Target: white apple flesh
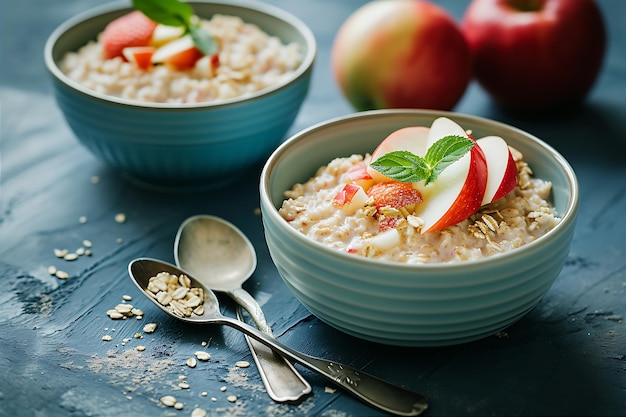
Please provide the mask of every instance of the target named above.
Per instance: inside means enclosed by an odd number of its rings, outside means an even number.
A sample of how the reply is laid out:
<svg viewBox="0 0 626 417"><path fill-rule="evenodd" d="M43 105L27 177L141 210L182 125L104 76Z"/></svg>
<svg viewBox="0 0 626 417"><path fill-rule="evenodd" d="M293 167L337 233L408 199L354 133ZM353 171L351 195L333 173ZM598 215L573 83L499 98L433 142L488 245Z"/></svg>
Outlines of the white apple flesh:
<svg viewBox="0 0 626 417"><path fill-rule="evenodd" d="M485 157L479 146L474 146L468 153L442 171L438 177L433 183L426 185L422 182L417 183L416 187L422 194L424 201L417 208L415 215L419 216L424 222L421 233L444 229L449 226L458 223L476 213L482 204L487 182L487 165ZM456 122L441 116L432 123L428 137L428 147L438 140L446 136L453 135L468 137L467 133Z"/></svg>
<svg viewBox="0 0 626 417"><path fill-rule="evenodd" d="M167 62L176 56L186 52L196 47L195 46L193 40L190 35L186 35L182 37L167 43L156 49L152 58L152 62L155 64L158 64Z"/></svg>
<svg viewBox="0 0 626 417"><path fill-rule="evenodd" d="M396 151L407 151L420 156L426 155L427 147L427 142L430 128L422 126L413 126L399 129L395 131L385 138L372 153L370 163L374 161L384 154ZM393 180L382 174L372 167L368 166L367 171L375 182L388 182Z"/></svg>
<svg viewBox="0 0 626 417"><path fill-rule="evenodd" d="M518 183L518 173L516 165L507 143L501 137L495 136L489 136L476 140L482 150L485 156L488 171L486 188L482 203L484 205L500 199L514 189Z"/></svg>
<svg viewBox="0 0 626 417"><path fill-rule="evenodd" d="M344 185L344 187L335 195L333 202L334 205L344 211L348 215L352 215L360 208L365 206L369 198L363 188L356 184L349 183Z"/></svg>
<svg viewBox="0 0 626 417"><path fill-rule="evenodd" d="M161 46L176 39L181 37L184 33L185 29L182 27L169 26L161 24L157 24L153 32L150 44L156 47Z"/></svg>
<svg viewBox="0 0 626 417"><path fill-rule="evenodd" d="M396 228L391 228L368 239L367 238L367 242L371 245L383 251L388 250L400 244L400 236Z"/></svg>

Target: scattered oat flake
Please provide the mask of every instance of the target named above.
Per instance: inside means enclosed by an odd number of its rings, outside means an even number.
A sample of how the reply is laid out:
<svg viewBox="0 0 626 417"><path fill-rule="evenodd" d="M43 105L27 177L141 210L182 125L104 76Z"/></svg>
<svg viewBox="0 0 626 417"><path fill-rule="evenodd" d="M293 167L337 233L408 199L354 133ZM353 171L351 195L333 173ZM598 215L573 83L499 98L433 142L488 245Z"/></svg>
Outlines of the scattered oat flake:
<svg viewBox="0 0 626 417"><path fill-rule="evenodd" d="M60 279L65 279L69 278L69 274L67 272L59 270L58 269L55 273L55 276Z"/></svg>
<svg viewBox="0 0 626 417"><path fill-rule="evenodd" d="M336 389L326 386L324 389L324 392L327 393L332 394L336 392Z"/></svg>
<svg viewBox="0 0 626 417"><path fill-rule="evenodd" d="M251 364L247 361L237 361L235 365L239 368L248 368L250 365Z"/></svg>
<svg viewBox="0 0 626 417"><path fill-rule="evenodd" d="M128 295L123 295L122 298L124 301L130 301L132 300L132 296Z"/></svg>
<svg viewBox="0 0 626 417"><path fill-rule="evenodd" d="M103 341L111 341L112 339L113 338L109 335L103 335L102 338Z"/></svg>
<svg viewBox="0 0 626 417"><path fill-rule="evenodd" d="M192 417L205 417L207 414L206 410L205 410L201 408L196 408L192 411L191 416Z"/></svg>
<svg viewBox="0 0 626 417"><path fill-rule="evenodd" d="M174 404L174 408L178 410L182 410L184 408L184 404L181 402L177 402Z"/></svg>
<svg viewBox="0 0 626 417"><path fill-rule="evenodd" d="M217 400L217 398L215 397L211 397L211 401L216 402Z"/></svg>
<svg viewBox="0 0 626 417"><path fill-rule="evenodd" d="M197 351L194 353L197 359L202 361L206 361L210 360L211 356L208 352L201 351Z"/></svg>
<svg viewBox="0 0 626 417"><path fill-rule="evenodd" d="M118 237L116 240L116 243L121 244L123 241L123 239Z"/></svg>
<svg viewBox="0 0 626 417"><path fill-rule="evenodd" d="M73 261L77 259L78 259L78 254L74 253L68 253L63 256L63 258L64 260L69 261Z"/></svg>
<svg viewBox="0 0 626 417"><path fill-rule="evenodd" d="M68 252L67 249L54 249L54 253L56 257L61 258L65 257L66 256Z"/></svg>
<svg viewBox="0 0 626 417"><path fill-rule="evenodd" d="M206 397L208 394L208 392L204 391L199 394L204 397Z"/></svg>
<svg viewBox="0 0 626 417"><path fill-rule="evenodd" d="M137 351L145 351L146 347L142 345L138 345L136 348Z"/></svg>
<svg viewBox="0 0 626 417"><path fill-rule="evenodd" d="M80 256L85 254L85 248L82 247L78 248L75 252L76 254Z"/></svg>
<svg viewBox="0 0 626 417"><path fill-rule="evenodd" d="M48 268L48 273L51 275L55 275L57 271L57 269L54 265L50 265Z"/></svg>
<svg viewBox="0 0 626 417"><path fill-rule="evenodd" d="M85 216L80 216L79 219L79 223L84 224L87 222L87 217Z"/></svg>
<svg viewBox="0 0 626 417"><path fill-rule="evenodd" d="M227 397L227 401L231 402L232 403L236 402L237 401L237 397L234 395L230 395Z"/></svg>
<svg viewBox="0 0 626 417"><path fill-rule="evenodd" d="M155 323L148 323L143 327L143 331L146 333L152 333L156 330L157 326L157 324Z"/></svg>
<svg viewBox="0 0 626 417"><path fill-rule="evenodd" d="M119 213L115 215L115 221L120 224L125 222L126 220L126 215L123 213Z"/></svg>
<svg viewBox="0 0 626 417"><path fill-rule="evenodd" d="M186 382L181 382L177 385L182 389L189 389L190 387L190 385Z"/></svg>
<svg viewBox="0 0 626 417"><path fill-rule="evenodd" d="M221 392L225 392L227 389L227 387L226 386L222 386L220 389Z"/></svg>
<svg viewBox="0 0 626 417"><path fill-rule="evenodd" d="M190 368L195 368L197 364L197 362L195 358L191 357L192 358L188 358L186 362L187 366L192 367Z"/></svg>
<svg viewBox="0 0 626 417"><path fill-rule="evenodd" d="M170 395L168 395L160 398L160 402L166 406L171 407L172 407L177 403L176 398Z"/></svg>
<svg viewBox="0 0 626 417"><path fill-rule="evenodd" d="M82 243L83 246L87 248L91 248L92 246L92 242L88 240L83 240Z"/></svg>

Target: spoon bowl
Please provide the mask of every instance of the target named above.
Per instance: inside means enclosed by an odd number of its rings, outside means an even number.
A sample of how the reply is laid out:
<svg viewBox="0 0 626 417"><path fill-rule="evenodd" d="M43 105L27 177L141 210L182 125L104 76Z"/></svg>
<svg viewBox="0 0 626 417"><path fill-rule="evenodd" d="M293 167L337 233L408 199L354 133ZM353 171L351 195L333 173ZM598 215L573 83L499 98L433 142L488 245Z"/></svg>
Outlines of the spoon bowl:
<svg viewBox="0 0 626 417"><path fill-rule="evenodd" d="M191 273L213 290L226 292L238 289L252 275L257 265L256 253L252 244L246 236L234 225L216 216L204 215L197 215L188 218L181 224L176 235L174 255L176 263Z"/></svg>
<svg viewBox="0 0 626 417"><path fill-rule="evenodd" d="M247 237L234 225L219 217L208 215L196 215L185 220L178 229L174 246L174 253L176 264L192 274L206 287L226 293L242 307L246 309L259 329L269 335L273 335L260 307L254 298L241 285L251 276L256 267L257 261L254 247ZM295 402L311 392L312 388L304 378L296 371L291 363L262 344L245 337L268 395L277 402ZM241 318L240 307L237 315Z"/></svg>
<svg viewBox="0 0 626 417"><path fill-rule="evenodd" d="M212 291L204 286L190 274L171 264L151 258L139 258L129 262L128 269L130 277L143 294L166 313L180 320L193 323L226 325L242 332L267 346L275 352L300 364L325 377L330 381L371 405L387 412L404 416L416 416L421 414L429 407L425 396L394 385L379 378L340 363L310 356L297 351L277 341L271 336L249 325L234 318L227 317L221 314L218 299ZM199 314L192 314L188 316L183 316L170 311L165 305L161 304L148 288L150 279L162 272L166 272L177 276L186 275L190 278L191 288L202 288L203 294L204 310Z"/></svg>

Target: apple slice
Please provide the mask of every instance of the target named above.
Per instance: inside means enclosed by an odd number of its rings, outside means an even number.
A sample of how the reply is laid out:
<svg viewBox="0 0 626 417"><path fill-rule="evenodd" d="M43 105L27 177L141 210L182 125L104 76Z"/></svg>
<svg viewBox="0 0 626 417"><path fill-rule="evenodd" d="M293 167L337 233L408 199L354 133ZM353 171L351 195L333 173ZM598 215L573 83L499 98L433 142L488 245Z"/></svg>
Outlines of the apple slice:
<svg viewBox="0 0 626 417"><path fill-rule="evenodd" d="M156 49L151 46L139 46L135 47L127 47L122 50L122 54L128 62L133 63L139 68L145 70L152 66L152 57Z"/></svg>
<svg viewBox="0 0 626 417"><path fill-rule="evenodd" d="M372 177L368 171L368 166L366 162L361 162L354 165L349 169L347 174L349 179L351 182L360 186L366 191L376 182Z"/></svg>
<svg viewBox="0 0 626 417"><path fill-rule="evenodd" d="M200 59L203 55L201 51L195 47L194 43L190 35L186 35L182 37L165 44L157 49L154 53L151 61L155 64L164 63L171 66L175 69L180 70L186 70L192 68L198 59Z"/></svg>
<svg viewBox="0 0 626 417"><path fill-rule="evenodd" d="M349 215L353 215L359 208L364 207L369 198L368 196L361 186L352 183L348 183L337 193L333 200L333 205L341 209Z"/></svg>
<svg viewBox="0 0 626 417"><path fill-rule="evenodd" d="M178 38L182 37L185 31L185 27L180 27L170 26L162 24L157 24L154 30L150 41L150 45L157 47L161 46Z"/></svg>
<svg viewBox="0 0 626 417"><path fill-rule="evenodd" d="M477 140L477 143L480 147L485 155L488 172L486 189L482 204L487 204L497 200L512 191L518 185L518 173L516 165L507 143L501 137L495 136L488 136Z"/></svg>
<svg viewBox="0 0 626 417"><path fill-rule="evenodd" d="M422 126L413 126L399 129L393 132L384 139L372 153L370 162L374 161L384 154L396 151L408 151L414 154L422 156L426 153L429 134L429 128ZM382 174L368 165L367 170L375 182L392 181L392 179Z"/></svg>
<svg viewBox="0 0 626 417"><path fill-rule="evenodd" d="M381 250L385 251L390 249L400 244L400 236L396 228L390 228L366 240L369 244Z"/></svg>
<svg viewBox="0 0 626 417"><path fill-rule="evenodd" d="M440 117L434 120L429 131L427 143L427 147L429 147L434 143L440 139L447 136L457 136L468 137L466 131L459 125L457 123L446 117Z"/></svg>
<svg viewBox="0 0 626 417"><path fill-rule="evenodd" d="M420 217L424 222L421 233L440 230L464 220L477 212L483 200L487 183L487 165L485 156L480 146L474 146L468 153L442 171L435 181L428 185L421 182L414 185L422 194L424 202L416 207L415 215ZM433 143L445 136L451 135L468 136L460 126L448 118L438 118L432 124L429 136L429 143Z"/></svg>

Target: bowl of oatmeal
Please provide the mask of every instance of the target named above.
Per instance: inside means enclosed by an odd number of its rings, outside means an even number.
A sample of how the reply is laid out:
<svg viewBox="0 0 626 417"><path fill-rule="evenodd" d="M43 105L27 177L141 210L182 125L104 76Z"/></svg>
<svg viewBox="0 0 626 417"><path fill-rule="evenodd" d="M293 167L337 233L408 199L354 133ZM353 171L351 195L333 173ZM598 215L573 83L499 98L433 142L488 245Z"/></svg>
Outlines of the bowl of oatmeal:
<svg viewBox="0 0 626 417"><path fill-rule="evenodd" d="M315 125L289 138L268 159L263 169L260 182L260 200L265 237L271 257L283 281L301 303L317 317L336 329L365 340L398 346L440 346L464 343L494 335L521 319L540 302L562 270L574 233L579 197L576 175L566 160L552 147L529 133L495 121L458 113L415 110L378 110L347 115ZM477 139L496 135L506 141L517 172L516 181L506 195L480 205L476 212L456 223L422 233L425 227L418 206L429 203L428 191L422 191L424 201L394 211L389 207L379 207L371 197L364 198L357 209L347 210L337 202L347 183L357 182L350 174L355 166L373 160L372 155L384 139L403 128L419 126L429 127L441 117L452 120Z"/></svg>
<svg viewBox="0 0 626 417"><path fill-rule="evenodd" d="M316 41L311 31L301 20L274 6L249 0L219 1L189 1L193 15L188 20L211 38L213 49L200 49L184 27L169 26L153 21L126 3L115 2L92 9L69 19L52 32L45 45L44 56L58 106L78 141L99 159L136 183L162 189L189 189L219 187L234 181L252 167L260 165L284 139L307 95L316 54ZM142 33L132 35L133 29Z"/></svg>

